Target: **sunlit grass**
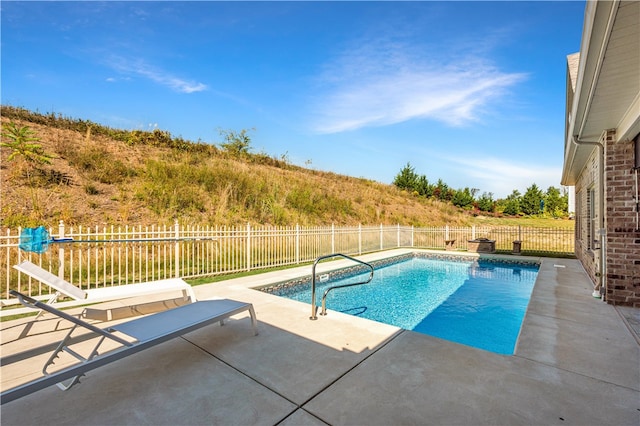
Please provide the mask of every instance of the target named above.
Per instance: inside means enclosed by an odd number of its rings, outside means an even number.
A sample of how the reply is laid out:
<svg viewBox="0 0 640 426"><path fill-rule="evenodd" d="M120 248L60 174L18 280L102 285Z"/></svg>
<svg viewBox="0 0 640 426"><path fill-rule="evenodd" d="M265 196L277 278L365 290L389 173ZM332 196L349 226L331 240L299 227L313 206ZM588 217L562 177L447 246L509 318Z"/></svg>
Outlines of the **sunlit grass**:
<svg viewBox="0 0 640 426"><path fill-rule="evenodd" d="M573 229L575 224L575 220L563 219L559 219L540 217L504 217L500 218L496 217L476 217L472 220L472 224L478 226L516 226L529 227L552 228L568 228Z"/></svg>

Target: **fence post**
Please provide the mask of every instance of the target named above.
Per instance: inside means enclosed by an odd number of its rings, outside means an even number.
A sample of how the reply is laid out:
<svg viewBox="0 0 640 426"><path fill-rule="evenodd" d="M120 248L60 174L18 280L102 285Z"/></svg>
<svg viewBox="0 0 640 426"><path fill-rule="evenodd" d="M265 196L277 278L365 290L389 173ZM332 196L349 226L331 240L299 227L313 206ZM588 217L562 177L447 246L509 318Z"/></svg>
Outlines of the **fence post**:
<svg viewBox="0 0 640 426"><path fill-rule="evenodd" d="M296 264L299 264L300 262L300 228L299 224L296 224L296 240L295 244L296 250Z"/></svg>
<svg viewBox="0 0 640 426"><path fill-rule="evenodd" d="M335 253L335 225L336 224L332 223L331 228L331 253Z"/></svg>
<svg viewBox="0 0 640 426"><path fill-rule="evenodd" d="M445 225L445 241L450 240L449 233L449 225Z"/></svg>
<svg viewBox="0 0 640 426"><path fill-rule="evenodd" d="M413 249L414 245L414 225L412 225L411 228L411 246Z"/></svg>
<svg viewBox="0 0 640 426"><path fill-rule="evenodd" d="M384 249L383 236L383 226L384 225L380 224L380 250L382 250Z"/></svg>
<svg viewBox="0 0 640 426"><path fill-rule="evenodd" d="M474 240L476 239L476 229L475 225L472 225L472 228L471 239Z"/></svg>
<svg viewBox="0 0 640 426"><path fill-rule="evenodd" d="M6 265L2 265L3 268L6 268L6 281L3 283L5 287L2 290L2 298L9 298L8 292L10 287L10 267L11 251L9 245L7 245L5 254L7 261ZM11 241L11 228L7 228L7 241ZM19 237L20 233L18 231L18 245L19 243ZM18 256L21 256L20 254L18 249ZM18 262L20 260L19 257L17 259Z"/></svg>
<svg viewBox="0 0 640 426"><path fill-rule="evenodd" d="M174 247L174 269L175 267L174 275L176 278L180 278L180 250L179 243L180 233L178 220L176 219L174 223L174 236L175 240Z"/></svg>
<svg viewBox="0 0 640 426"><path fill-rule="evenodd" d="M358 254L362 254L362 226L363 225L359 224L358 235Z"/></svg>
<svg viewBox="0 0 640 426"><path fill-rule="evenodd" d="M251 271L251 226L249 222L247 224L247 239L246 248L247 246L246 261L247 265L246 267L247 271Z"/></svg>
<svg viewBox="0 0 640 426"><path fill-rule="evenodd" d="M400 225L398 222L397 227L397 246L399 249L400 245Z"/></svg>
<svg viewBox="0 0 640 426"><path fill-rule="evenodd" d="M61 244L59 249L59 253L58 278L64 279L64 264L65 258L64 260L65 254L64 246L65 245ZM64 221L60 219L59 224L59 234L58 239L65 239L65 228Z"/></svg>

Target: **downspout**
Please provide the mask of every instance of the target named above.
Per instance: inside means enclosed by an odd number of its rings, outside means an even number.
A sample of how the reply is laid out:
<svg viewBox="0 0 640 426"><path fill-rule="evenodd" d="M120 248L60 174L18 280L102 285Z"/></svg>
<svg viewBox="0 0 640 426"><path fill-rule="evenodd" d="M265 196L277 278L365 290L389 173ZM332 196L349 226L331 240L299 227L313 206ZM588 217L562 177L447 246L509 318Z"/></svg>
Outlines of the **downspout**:
<svg viewBox="0 0 640 426"><path fill-rule="evenodd" d="M599 182L599 194L598 213L600 224L600 229L597 231L600 236L600 271L599 282L594 286L593 297L600 298L604 301L606 297L606 281L605 277L606 261L606 232L604 220L604 204L605 200L604 187L604 144L600 142L588 141L581 141L576 136L572 136L572 141L576 146L585 145L594 145L599 147L599 174L598 178ZM602 134L605 135L606 131ZM601 140L603 139L601 135Z"/></svg>
<svg viewBox="0 0 640 426"><path fill-rule="evenodd" d="M611 36L612 30L619 7L620 0L615 0L610 3L610 8L606 26L604 32L604 36L597 51L597 59L593 77L588 89L587 100L577 134L573 134L574 126L571 129L571 140L576 146L585 145L595 145L600 148L599 165L599 186L600 202L598 207L601 227L598 233L600 234L600 262L601 260L599 282L594 286L593 297L601 297L604 302L606 295L606 246L606 232L604 220L604 204L605 200L604 187L604 144L600 142L579 140L580 135L582 135L587 121L587 116L590 110L595 94L595 89L598 82L608 44ZM592 2L588 1L586 12L596 14L596 8L606 3ZM578 83L576 87L581 91L585 68L581 65L578 74ZM591 46L581 45L581 55L591 51ZM591 41L593 26L593 21L588 29L589 35L585 40ZM577 105L574 98L573 113L577 112ZM586 64L586 60L581 57L581 64ZM575 159L575 152L574 156L571 160L571 168ZM603 141L602 134L599 140ZM577 92L575 96L579 96Z"/></svg>
<svg viewBox="0 0 640 426"><path fill-rule="evenodd" d="M640 230L640 197L638 183L638 172L640 168L640 133L634 138L634 169L633 169L635 177L635 192L636 214L636 230Z"/></svg>

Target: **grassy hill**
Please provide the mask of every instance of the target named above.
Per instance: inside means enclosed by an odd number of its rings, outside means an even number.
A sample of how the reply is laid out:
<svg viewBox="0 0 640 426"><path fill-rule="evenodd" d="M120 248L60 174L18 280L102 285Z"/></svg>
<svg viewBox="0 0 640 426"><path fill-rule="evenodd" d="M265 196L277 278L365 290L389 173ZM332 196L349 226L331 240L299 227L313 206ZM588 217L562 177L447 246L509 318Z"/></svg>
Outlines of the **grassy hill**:
<svg viewBox="0 0 640 426"><path fill-rule="evenodd" d="M9 161L12 148L0 148L0 225L7 227L43 225L54 226L60 219L71 225L96 225L125 224L133 225L172 224L176 219L185 224L214 225L254 224L285 225L302 225L399 224L420 226L435 225L469 225L473 218L450 204L418 197L399 190L394 186L368 180L298 167L264 154L231 155L226 151L204 143L186 141L159 130L149 132L112 129L89 121L33 112L9 106L2 106L2 125L12 122L32 130L43 152L53 157L50 164L32 164L17 156Z"/></svg>

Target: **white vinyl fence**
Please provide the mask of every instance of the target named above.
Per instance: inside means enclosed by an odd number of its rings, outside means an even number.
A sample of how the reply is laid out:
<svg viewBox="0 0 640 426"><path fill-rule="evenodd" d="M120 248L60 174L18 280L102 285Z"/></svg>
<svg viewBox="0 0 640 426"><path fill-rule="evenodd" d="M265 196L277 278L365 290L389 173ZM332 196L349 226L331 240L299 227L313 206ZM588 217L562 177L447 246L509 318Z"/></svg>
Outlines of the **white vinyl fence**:
<svg viewBox="0 0 640 426"><path fill-rule="evenodd" d="M250 225L235 227L182 226L177 223L170 227L66 227L61 220L59 227L48 230L53 240L42 255L19 249L21 229L7 230L0 238L0 299L8 299L10 288L35 296L46 295L52 291L46 286L19 273L11 266L25 260L30 260L75 285L84 288L121 285L173 277L192 278L310 263L320 256L336 253L351 255L402 247L466 250L468 240L487 238L496 241L496 252L511 253L514 241L522 241L522 254L554 256L572 256L574 252L574 229L515 227L439 227L419 228L396 225L392 226L314 227L255 227ZM58 241L66 238L72 241Z"/></svg>

